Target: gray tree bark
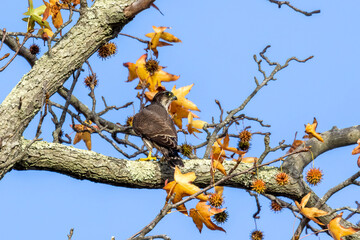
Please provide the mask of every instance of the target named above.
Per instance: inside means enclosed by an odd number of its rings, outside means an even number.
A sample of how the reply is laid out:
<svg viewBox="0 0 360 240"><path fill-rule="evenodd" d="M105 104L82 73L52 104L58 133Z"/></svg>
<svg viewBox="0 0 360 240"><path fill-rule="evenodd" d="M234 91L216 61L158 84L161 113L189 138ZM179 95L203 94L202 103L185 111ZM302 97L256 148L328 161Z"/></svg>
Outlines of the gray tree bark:
<svg viewBox="0 0 360 240"><path fill-rule="evenodd" d="M79 68L99 47L110 39L115 37L120 30L139 12L144 9L149 7L153 0L123 0L119 1L109 0L97 0L92 7L83 10L80 18L73 28L56 44L52 48L52 55L45 54L38 60L30 71L23 77L12 91L0 105L0 116L2 116L0 124L0 139L2 143L0 155L0 179L11 169L13 165L23 153L21 150L21 143L20 139L24 131L30 122L42 107L45 91L51 96L59 89L75 70Z"/></svg>

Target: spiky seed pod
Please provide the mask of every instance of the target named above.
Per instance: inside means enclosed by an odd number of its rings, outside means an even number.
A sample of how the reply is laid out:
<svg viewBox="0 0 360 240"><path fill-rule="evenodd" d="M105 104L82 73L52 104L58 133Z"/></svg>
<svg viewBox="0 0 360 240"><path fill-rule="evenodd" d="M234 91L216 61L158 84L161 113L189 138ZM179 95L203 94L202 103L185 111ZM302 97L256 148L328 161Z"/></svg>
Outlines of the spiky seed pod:
<svg viewBox="0 0 360 240"><path fill-rule="evenodd" d="M223 196L217 193L212 193L214 194L211 194L208 201L209 201L210 205L214 207L219 208L223 205L224 199L223 201Z"/></svg>
<svg viewBox="0 0 360 240"><path fill-rule="evenodd" d="M185 143L181 145L180 148L180 153L185 156L188 157L190 157L191 153L192 155L193 150L192 146L188 144Z"/></svg>
<svg viewBox="0 0 360 240"><path fill-rule="evenodd" d="M276 177L276 182L279 184L277 185L283 186L289 183L289 177L286 173L282 172L281 172L277 174Z"/></svg>
<svg viewBox="0 0 360 240"><path fill-rule="evenodd" d="M106 59L116 54L117 48L116 44L112 42L107 42L109 43L106 43L98 49L98 56L103 59Z"/></svg>
<svg viewBox="0 0 360 240"><path fill-rule="evenodd" d="M245 129L241 132L240 132L239 136L240 140L244 142L248 142L250 141L252 137L252 133Z"/></svg>
<svg viewBox="0 0 360 240"><path fill-rule="evenodd" d="M275 212L276 213L280 212L283 208L282 207L279 203L275 201L271 201L271 205L269 206L271 206L271 210Z"/></svg>
<svg viewBox="0 0 360 240"><path fill-rule="evenodd" d="M218 213L214 215L213 216L214 222L215 220L217 224L223 224L228 220L229 216L228 212L225 210L222 212Z"/></svg>
<svg viewBox="0 0 360 240"><path fill-rule="evenodd" d="M40 50L40 47L36 44L32 44L29 49L31 54L34 55L35 55L39 54Z"/></svg>
<svg viewBox="0 0 360 240"><path fill-rule="evenodd" d="M126 126L133 126L133 119L134 117L133 116L129 116L126 121Z"/></svg>
<svg viewBox="0 0 360 240"><path fill-rule="evenodd" d="M250 146L250 142L247 141L245 142L240 139L238 143L238 148L241 150L245 151L249 150Z"/></svg>
<svg viewBox="0 0 360 240"><path fill-rule="evenodd" d="M264 236L263 232L259 230L255 230L251 232L251 236L250 239L255 240L262 240Z"/></svg>
<svg viewBox="0 0 360 240"><path fill-rule="evenodd" d="M321 182L323 175L322 171L318 168L312 168L308 170L306 177L307 182L312 185L315 186Z"/></svg>
<svg viewBox="0 0 360 240"><path fill-rule="evenodd" d="M251 188L252 186L252 190L260 194L264 193L266 189L266 186L264 181L260 179L255 179L253 182Z"/></svg>
<svg viewBox="0 0 360 240"><path fill-rule="evenodd" d="M95 88L97 86L98 82L96 75L96 74L92 75L88 75L84 80L84 84L87 85L85 86L91 89Z"/></svg>
<svg viewBox="0 0 360 240"><path fill-rule="evenodd" d="M250 141L252 137L252 133L249 131L245 129L241 132L240 131L239 137L238 148L241 150L245 151L249 150L250 146Z"/></svg>
<svg viewBox="0 0 360 240"><path fill-rule="evenodd" d="M159 62L155 60L151 59L150 58L147 62L146 60L145 67L146 71L150 73L150 75L152 75L157 71L159 70Z"/></svg>

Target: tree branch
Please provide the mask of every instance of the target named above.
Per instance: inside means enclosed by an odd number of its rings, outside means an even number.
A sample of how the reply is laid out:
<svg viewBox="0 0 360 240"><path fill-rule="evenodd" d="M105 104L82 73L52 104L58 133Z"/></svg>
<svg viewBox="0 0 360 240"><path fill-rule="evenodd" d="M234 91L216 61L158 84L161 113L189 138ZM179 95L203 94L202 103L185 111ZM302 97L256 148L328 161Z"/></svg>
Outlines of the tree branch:
<svg viewBox="0 0 360 240"><path fill-rule="evenodd" d="M277 4L280 9L282 5L286 5L295 11L303 14L306 16L312 16L314 14L320 13L320 10L316 10L311 12L307 12L299 9L290 4L290 2L288 1L269 0L269 2Z"/></svg>

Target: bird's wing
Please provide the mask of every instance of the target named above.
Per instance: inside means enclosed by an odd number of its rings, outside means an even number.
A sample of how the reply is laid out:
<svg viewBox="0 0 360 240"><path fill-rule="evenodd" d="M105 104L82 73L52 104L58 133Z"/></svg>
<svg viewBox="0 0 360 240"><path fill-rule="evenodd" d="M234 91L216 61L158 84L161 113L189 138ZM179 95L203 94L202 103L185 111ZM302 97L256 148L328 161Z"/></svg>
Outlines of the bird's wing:
<svg viewBox="0 0 360 240"><path fill-rule="evenodd" d="M154 142L158 145L163 147L175 149L177 146L177 133L174 124L172 120L165 109L161 105L155 104L151 104L145 108L138 113L134 116L133 125L135 132L142 136L142 137Z"/></svg>

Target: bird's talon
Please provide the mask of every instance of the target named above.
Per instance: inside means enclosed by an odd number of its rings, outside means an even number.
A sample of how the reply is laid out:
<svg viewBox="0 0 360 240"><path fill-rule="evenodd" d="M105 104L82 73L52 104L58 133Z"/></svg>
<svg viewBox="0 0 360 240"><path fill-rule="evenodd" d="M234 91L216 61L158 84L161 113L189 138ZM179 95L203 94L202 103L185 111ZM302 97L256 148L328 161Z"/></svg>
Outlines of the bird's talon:
<svg viewBox="0 0 360 240"><path fill-rule="evenodd" d="M158 159L155 157L146 157L148 158L143 158L137 159L140 161L155 161Z"/></svg>
<svg viewBox="0 0 360 240"><path fill-rule="evenodd" d="M155 161L158 159L156 157L152 157L151 155L151 151L150 151L147 158L141 158L137 160L142 161L152 161L150 160Z"/></svg>

